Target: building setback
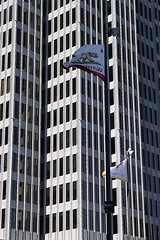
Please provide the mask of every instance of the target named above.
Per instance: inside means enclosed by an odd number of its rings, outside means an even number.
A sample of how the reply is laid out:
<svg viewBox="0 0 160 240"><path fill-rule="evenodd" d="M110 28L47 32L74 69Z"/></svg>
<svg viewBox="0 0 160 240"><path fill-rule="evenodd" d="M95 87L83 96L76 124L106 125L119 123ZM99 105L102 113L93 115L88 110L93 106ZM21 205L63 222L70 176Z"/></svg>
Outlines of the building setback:
<svg viewBox="0 0 160 240"><path fill-rule="evenodd" d="M103 44L103 0L30 0L0 0L0 151L0 239L12 240L47 240L51 239L62 240L106 240L106 217L103 205L105 197L105 181L102 177L102 173L105 169L105 141L104 82L96 76L74 68L66 71L63 67L63 63L71 60L74 53L77 49L86 44ZM128 160L128 183L112 179L112 197L115 206L113 216L113 240L138 239L159 240L160 231L158 210L160 206L160 110L160 1L139 0L109 0L108 5L108 28L119 28L118 36L112 36L108 31L108 46L110 109L111 166L118 165L126 156L126 151L130 148L135 152Z"/></svg>

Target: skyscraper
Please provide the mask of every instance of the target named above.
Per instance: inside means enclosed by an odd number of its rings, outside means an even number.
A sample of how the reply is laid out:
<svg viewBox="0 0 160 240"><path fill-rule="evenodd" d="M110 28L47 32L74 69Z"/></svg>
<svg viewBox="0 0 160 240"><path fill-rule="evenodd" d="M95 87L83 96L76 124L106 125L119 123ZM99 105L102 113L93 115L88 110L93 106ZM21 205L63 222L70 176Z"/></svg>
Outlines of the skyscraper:
<svg viewBox="0 0 160 240"><path fill-rule="evenodd" d="M40 207L38 203L39 201L39 194L40 180L39 176L40 162L40 136L41 84L41 56L40 52L41 42L41 11L40 0L36 1L14 1L0 1L0 93L0 107L1 111L0 128L0 206L0 239L36 239L39 231L38 227Z"/></svg>
<svg viewBox="0 0 160 240"><path fill-rule="evenodd" d="M86 44L103 44L103 0L41 0L24 1L0 0L0 151L0 239L56 239L75 240L106 239L106 215L103 207L105 196L105 181L102 177L102 173L105 168L105 121L104 82L96 76L73 68L66 71L63 67L63 63L70 60L77 49ZM108 30L108 49L110 108L111 162L112 166L118 165L126 156L126 151L130 148L135 152L128 160L128 183L112 179L112 196L114 204L113 225L113 239L153 239L158 240L160 233L158 210L160 206L160 149L159 145L160 137L160 115L159 111L160 87L160 2L147 0L139 1L109 0L108 5ZM111 35L110 28L120 28L117 36Z"/></svg>

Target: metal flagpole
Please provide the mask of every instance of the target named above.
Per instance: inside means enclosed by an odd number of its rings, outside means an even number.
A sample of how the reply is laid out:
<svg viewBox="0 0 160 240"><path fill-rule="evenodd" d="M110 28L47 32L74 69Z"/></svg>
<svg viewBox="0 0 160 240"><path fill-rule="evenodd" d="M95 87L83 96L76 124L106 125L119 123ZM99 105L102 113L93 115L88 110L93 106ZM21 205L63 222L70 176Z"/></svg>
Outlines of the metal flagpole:
<svg viewBox="0 0 160 240"><path fill-rule="evenodd" d="M105 115L106 113L105 120L105 140L106 160L106 201L104 201L104 209L106 214L107 212L107 240L112 240L113 238L113 227L112 220L113 222L112 213L114 212L114 208L113 203L111 199L111 194L112 186L111 188L110 169L111 156L110 145L110 115L109 96L109 83L108 64L108 24L107 5L107 0L103 0L103 27L104 33L103 37L104 41L104 59L105 65L104 63L105 71Z"/></svg>

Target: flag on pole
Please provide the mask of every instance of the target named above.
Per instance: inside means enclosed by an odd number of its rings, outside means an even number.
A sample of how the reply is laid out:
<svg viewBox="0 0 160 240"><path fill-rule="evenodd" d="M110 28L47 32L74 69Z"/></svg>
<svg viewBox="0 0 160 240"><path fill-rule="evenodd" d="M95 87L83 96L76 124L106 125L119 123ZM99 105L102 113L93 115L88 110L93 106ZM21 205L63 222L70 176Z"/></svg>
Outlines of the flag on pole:
<svg viewBox="0 0 160 240"><path fill-rule="evenodd" d="M65 62L63 66L65 69L69 69L71 67L79 68L80 69L96 75L99 77L104 81L105 77L104 66L104 45L90 45L89 44L82 46L82 47L75 51L73 57L70 62Z"/></svg>
<svg viewBox="0 0 160 240"><path fill-rule="evenodd" d="M118 165L114 167L111 167L110 170L110 177L112 178L116 178L126 182L128 181L128 178L127 165L128 158L127 158L124 160ZM102 175L104 179L106 175L106 171L105 170L102 174Z"/></svg>
<svg viewBox="0 0 160 240"><path fill-rule="evenodd" d="M135 152L129 148L126 154L127 154L127 156L125 160L124 160L118 165L114 167L111 167L110 170L110 177L119 179L126 182L128 181L128 176L127 165L128 157L132 155ZM104 179L106 175L106 171L103 171L102 174L102 175Z"/></svg>

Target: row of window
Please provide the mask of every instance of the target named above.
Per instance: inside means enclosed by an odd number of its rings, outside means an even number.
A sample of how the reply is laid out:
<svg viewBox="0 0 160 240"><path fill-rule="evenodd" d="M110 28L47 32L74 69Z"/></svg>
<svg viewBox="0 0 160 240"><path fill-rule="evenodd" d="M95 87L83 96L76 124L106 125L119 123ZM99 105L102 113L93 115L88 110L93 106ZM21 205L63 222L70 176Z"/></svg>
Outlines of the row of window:
<svg viewBox="0 0 160 240"><path fill-rule="evenodd" d="M30 176L31 176L31 174L33 174L34 177L38 177L38 159L34 158L32 160L32 158L28 156L27 155L26 160L24 155L20 155L19 160L19 172L20 174L24 174L24 173ZM17 172L18 160L18 155L17 153L13 153L12 158L12 170L13 172ZM33 169L33 173L32 173L32 169ZM26 162L26 166L25 164Z"/></svg>
<svg viewBox="0 0 160 240"><path fill-rule="evenodd" d="M10 127L4 127L6 128L0 129L0 146L2 146L2 142L5 146L6 145L8 144L8 140L9 130L8 132L9 128ZM4 133L3 134L3 129L4 129ZM2 136L3 135L3 138Z"/></svg>
<svg viewBox="0 0 160 240"><path fill-rule="evenodd" d="M28 39L28 33L24 31L23 34L23 43L21 43L21 29L19 28L17 28L17 30L16 43L21 46L22 44L23 46L23 48L28 48L28 43L29 45L29 47L30 51L34 51L34 40L35 42L35 49L37 54L40 54L40 39L36 37L36 39L33 38L35 37L31 34L29 34L29 40ZM34 61L30 58L30 61L29 65L31 65L31 61ZM27 42L29 41L29 43Z"/></svg>
<svg viewBox="0 0 160 240"><path fill-rule="evenodd" d="M34 88L33 86L34 83L26 80L27 79L22 79L21 82L21 93L23 97L27 97L27 82L28 84L28 98L33 99L33 95L34 95L34 99L37 101L39 101L39 85L35 83L35 84ZM16 76L15 83L15 93L20 94L20 77ZM33 87L34 89L34 93L33 91Z"/></svg>
<svg viewBox="0 0 160 240"><path fill-rule="evenodd" d="M74 95L76 94L76 78L73 78L72 81L72 86L69 85L71 84L71 80L67 80L65 85L63 82L59 84L59 89L58 91L58 87L57 85L53 86L53 102L57 101L58 99L58 94L59 96L59 100L63 99L64 98L70 97L71 94ZM50 88L48 88L47 91L47 104L50 104L52 102L51 99L51 93L52 89ZM71 87L72 87L72 93L71 91ZM65 86L65 90L64 88Z"/></svg>
<svg viewBox="0 0 160 240"><path fill-rule="evenodd" d="M153 125L157 125L157 111L154 110L144 105L140 104L140 109L141 119L144 119L142 120L155 124Z"/></svg>
<svg viewBox="0 0 160 240"><path fill-rule="evenodd" d="M60 132L59 134L55 134L53 136L53 150L50 143L51 141L51 136L48 136L47 139L47 153L50 153L52 148L53 153L54 152L57 151L59 147L59 150L62 150L64 147L64 141L65 143L65 148L72 147L70 146L75 146L77 143L77 139L76 128L71 129L73 130L66 130L66 132ZM72 143L71 140L71 131L72 133ZM59 135L59 145L58 142L58 136Z"/></svg>
<svg viewBox="0 0 160 240"><path fill-rule="evenodd" d="M71 173L72 170L72 174L73 173L77 171L77 163L76 154L75 154L71 157L72 156L67 156L65 161L63 158L61 158L58 160L53 160L53 163L51 161L47 162L46 171L46 179L54 178L58 176L63 176L64 174L66 175ZM44 180L44 176L43 167L42 169L43 165L42 163L41 172L41 180ZM52 169L52 164L53 164L53 168ZM64 171L65 169L65 173Z"/></svg>
<svg viewBox="0 0 160 240"><path fill-rule="evenodd" d="M10 51L7 55L7 53L4 55L2 55L2 63L1 70L3 71L10 68L11 66L11 53Z"/></svg>
<svg viewBox="0 0 160 240"><path fill-rule="evenodd" d="M33 75L33 59L31 58L29 58L29 64L27 64L27 56L23 54L22 59L22 70L25 72L27 72L27 68L29 71L29 73ZM21 59L20 52L16 52L16 68L19 69L20 69L21 63ZM35 63L35 73L36 77L39 77L40 73L40 65L39 61L36 60ZM3 60L3 58L1 59ZM1 62L3 63L3 61Z"/></svg>
<svg viewBox="0 0 160 240"><path fill-rule="evenodd" d="M10 45L11 44L12 34L12 29L8 29L8 31L3 32L2 37L2 49L4 46L5 48L7 44ZM8 40L7 37L7 33L8 35Z"/></svg>
<svg viewBox="0 0 160 240"><path fill-rule="evenodd" d="M75 120L76 118L76 103L72 103L72 117L69 115L71 115L70 108L70 104L68 105L66 105L66 111L65 113L64 110L65 108L61 107L60 106L59 110L57 109L53 110L53 122L52 126L57 126L58 122L58 118L59 120L59 124L63 124L65 120L65 122L69 122L71 120ZM51 126L51 112L47 112L47 128L50 128ZM59 119L57 115L58 114L59 111ZM65 117L66 119L64 119L64 115Z"/></svg>
<svg viewBox="0 0 160 240"><path fill-rule="evenodd" d="M145 3L138 1L136 1L136 12L139 16L143 17L151 22L152 22L153 18L153 13L155 13L154 16L156 20L158 19L157 10L157 8L153 8L154 10L153 12L152 9L146 6ZM160 18L160 10L159 12L159 20Z"/></svg>
<svg viewBox="0 0 160 240"><path fill-rule="evenodd" d="M160 162L159 155L152 152L146 151L143 149L142 150L142 160L143 166L145 166L153 169L160 170Z"/></svg>
<svg viewBox="0 0 160 240"><path fill-rule="evenodd" d="M97 8L97 10L101 11L101 0L97 0L96 2L96 0L92 0L90 5L90 0L86 0L86 3L88 5L94 8ZM85 1L83 0L80 1L84 3ZM97 2L97 6L96 4Z"/></svg>
<svg viewBox="0 0 160 240"><path fill-rule="evenodd" d="M92 13L91 13L88 11L86 11L86 17L85 14L84 8L81 8L81 23L84 24L85 24L85 16L86 18L86 23L87 27L91 28L91 25L92 27L93 28L91 29L96 30L96 26L97 24L97 29L100 34L101 32L102 25L101 23L101 19L99 16L96 20L96 16ZM92 15L92 19L90 22L90 18ZM92 25L91 24L92 22Z"/></svg>
<svg viewBox="0 0 160 240"><path fill-rule="evenodd" d="M9 118L9 102L10 101L6 102L5 106L2 102L2 104L0 104L0 121L4 120L5 117L5 119ZM6 108L4 113L4 105Z"/></svg>
<svg viewBox="0 0 160 240"><path fill-rule="evenodd" d="M24 13L23 24L27 25L28 26L29 24L30 28L33 28L34 30L35 24L35 20L36 22L36 30L39 31L40 31L40 17L39 15L35 15L34 13L30 11L30 18L28 12L28 11L29 10L24 8ZM17 10L17 21L22 22L22 7L18 5ZM28 25L28 21L29 19L29 23Z"/></svg>
<svg viewBox="0 0 160 240"><path fill-rule="evenodd" d="M48 42L48 58L51 57L51 56L53 52L55 56L58 52L58 45L59 47L59 52L63 52L66 48L66 50L71 48L71 45L73 48L76 44L76 31L73 31L72 34L72 43L70 38L71 34L71 33L66 34L64 38L64 36L62 36L58 39L54 39L54 46L52 51L52 47L51 42ZM46 50L44 49L43 49L44 51ZM45 56L44 54L43 56ZM45 49L45 46L44 47Z"/></svg>
<svg viewBox="0 0 160 240"><path fill-rule="evenodd" d="M73 209L71 213L71 211L61 212L58 214L59 213L54 213L52 216L48 215L46 215L46 233L55 232L60 231L58 232L65 230L73 229L77 228L77 209ZM41 231L43 231L43 221L39 221L41 222L41 226L40 224ZM50 227L51 216L52 218L52 225L51 229L50 229L49 225ZM72 220L71 218L72 216ZM64 224L65 222L65 226ZM58 226L58 230L57 228Z"/></svg>
<svg viewBox="0 0 160 240"><path fill-rule="evenodd" d="M160 194L160 184L159 186L160 182L160 178L157 179L157 181L156 181L156 177L152 176L147 173L148 174L144 173L143 174L143 178L144 190L148 191L154 193L152 192ZM155 183L157 182L157 184Z"/></svg>
<svg viewBox="0 0 160 240"><path fill-rule="evenodd" d="M156 91L155 89L151 87L146 85L145 83L139 82L139 93L141 98L142 96L144 100L145 99L154 103L155 105L156 103Z"/></svg>
<svg viewBox="0 0 160 240"><path fill-rule="evenodd" d="M54 32L57 32L58 30L58 23L60 24L59 26L60 30L64 28L65 27L69 26L72 22L73 25L76 21L76 8L73 8L72 11L68 11L67 10L66 15L62 14L58 17L55 17L54 20ZM52 34L53 30L52 32L53 28L52 25L52 21L50 21L52 20L48 21L48 35ZM70 17L71 19L71 13L72 15L72 21L71 21ZM65 20L64 18L65 15Z"/></svg>
<svg viewBox="0 0 160 240"><path fill-rule="evenodd" d="M69 3L70 2L76 1L74 0L65 0L67 1L62 0L58 1L58 0L51 1L53 0L49 0L48 2L47 0L48 4L48 13L50 13L54 10L56 10L64 6L64 5ZM45 8L46 2L47 1L44 1L43 5L44 9L43 12L44 10L44 14L45 16L46 6Z"/></svg>
<svg viewBox="0 0 160 240"><path fill-rule="evenodd" d="M36 108L33 109L33 107L28 105L28 106L27 108L26 104L21 103L21 121L24 121L32 124L33 120L33 115L34 117L34 124L38 126L39 124L39 110ZM19 102L17 101L15 101L14 116L15 119L19 119ZM26 119L26 115L27 113L27 117Z"/></svg>
<svg viewBox="0 0 160 240"><path fill-rule="evenodd" d="M3 25L7 23L9 20L9 22L12 21L12 5L11 7L10 5L9 10L5 9L4 10L0 12L0 27L2 23L2 25ZM3 15L3 19L1 22L1 15Z"/></svg>
<svg viewBox="0 0 160 240"><path fill-rule="evenodd" d="M72 183L72 185L71 187L71 183L66 183L65 187L62 183L58 188L58 186L54 186L52 190L53 194L51 197L51 190L50 188L46 188L46 206L49 206L51 204L56 205L54 204L66 202L73 200L77 200L77 183L76 181ZM66 195L63 194L66 193ZM72 192L71 190L72 188Z"/></svg>
<svg viewBox="0 0 160 240"><path fill-rule="evenodd" d="M20 180L18 187L18 200L22 202L24 202L24 198L25 198L25 202L30 203L31 203L31 199L33 204L37 204L38 200L38 186L34 185L32 185L32 192L31 189L31 184L26 183L25 188L25 192L24 189L24 182L21 182ZM15 200L16 202L17 196L17 181L13 180L12 179L11 194L11 200ZM7 186L6 188L7 181L3 181L2 200L6 199L6 192ZM32 193L32 200L31 197L31 191Z"/></svg>
<svg viewBox="0 0 160 240"><path fill-rule="evenodd" d="M102 152L104 152L104 137L101 133L99 137L101 139L99 139L100 141L98 145L98 134L97 132L93 132L93 134L91 130L88 130L88 133L87 133L85 128L82 128L82 146L86 147L88 143L88 148L93 148L94 146L94 150L95 150L99 151L98 150ZM115 144L113 140L115 139L113 138L111 138L111 149L112 153L115 153Z"/></svg>
<svg viewBox="0 0 160 240"><path fill-rule="evenodd" d="M20 140L20 145L21 147L25 147L25 138L26 140L25 132L27 135L27 147L28 149L32 149L33 145L34 147L34 150L37 151L38 151L39 143L38 135L37 133L33 133L30 131L26 131L25 129L21 129ZM18 145L18 127L14 127L13 139L13 143L16 145ZM34 136L33 144L32 146L32 136Z"/></svg>
<svg viewBox="0 0 160 240"><path fill-rule="evenodd" d="M37 232L37 213L32 212L32 215L30 212L26 211L25 212L22 210L18 210L18 224L17 228L20 230L23 230L23 223L24 213L25 215L25 229L26 231L30 231L30 227L31 227L30 225L31 221L30 216L32 219L32 230L33 232ZM14 229L15 229L16 225L16 209L11 208L11 217L12 215L11 222L11 228ZM5 228L6 226L5 220L6 216L6 209L2 209L1 220L1 228Z"/></svg>
<svg viewBox="0 0 160 240"><path fill-rule="evenodd" d="M159 146L158 137L158 133L155 131L151 130L146 127L142 127L141 125L141 132L142 142L146 143L147 144L151 144L149 145L154 146L158 148Z"/></svg>

